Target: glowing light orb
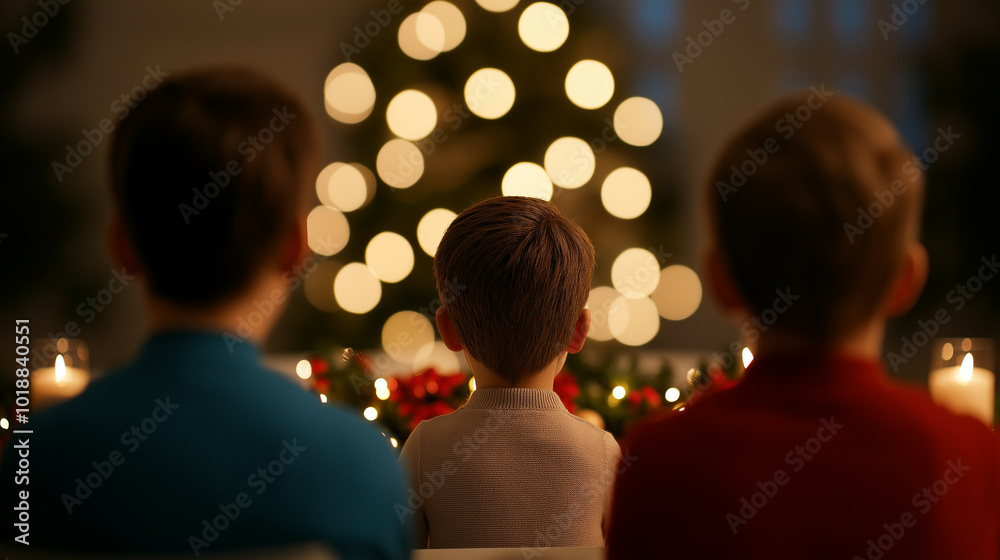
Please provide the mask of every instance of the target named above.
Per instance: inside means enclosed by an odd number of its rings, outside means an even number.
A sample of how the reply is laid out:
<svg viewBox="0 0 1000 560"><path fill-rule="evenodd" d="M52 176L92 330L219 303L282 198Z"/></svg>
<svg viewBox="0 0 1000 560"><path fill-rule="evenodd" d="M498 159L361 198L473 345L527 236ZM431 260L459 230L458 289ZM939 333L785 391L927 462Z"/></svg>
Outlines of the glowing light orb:
<svg viewBox="0 0 1000 560"><path fill-rule="evenodd" d="M615 85L613 75L606 65L596 60L581 60L572 66L568 72L565 81L565 89L568 97L573 104L585 109L596 109L605 105L613 96Z"/></svg>
<svg viewBox="0 0 1000 560"><path fill-rule="evenodd" d="M324 87L324 103L327 114L334 119L347 124L355 124L361 122L371 114L376 100L376 91L370 77L362 67L354 63L346 62L335 67L327 76Z"/></svg>
<svg viewBox="0 0 1000 560"><path fill-rule="evenodd" d="M614 387L611 394L614 398L619 400L623 399L626 395L626 391L625 387L619 385Z"/></svg>
<svg viewBox="0 0 1000 560"><path fill-rule="evenodd" d="M630 248L622 252L614 261L611 271L612 284L619 293L627 298L634 299L643 298L653 293L660 281L660 271L659 264L655 256L647 250L639 248Z"/></svg>
<svg viewBox="0 0 1000 560"><path fill-rule="evenodd" d="M387 231L375 235L367 246L365 254L366 263L379 280L389 283L399 282L408 276L414 267L414 253L412 247L405 237L396 233Z"/></svg>
<svg viewBox="0 0 1000 560"><path fill-rule="evenodd" d="M537 2L528 6L521 14L518 24L518 33L524 44L533 50L540 52L550 52L559 48L567 40L569 33L569 23L565 12L556 5L545 2Z"/></svg>
<svg viewBox="0 0 1000 560"><path fill-rule="evenodd" d="M397 38L400 49L406 55L417 60L430 60L442 52L446 43L446 32L444 24L434 13L421 11L408 15L400 25Z"/></svg>
<svg viewBox="0 0 1000 560"><path fill-rule="evenodd" d="M691 268L681 265L672 265L665 268L660 272L659 283L651 298L656 304L660 315L667 320L679 321L688 318L698 309L702 298L702 285L698 276Z"/></svg>
<svg viewBox="0 0 1000 560"><path fill-rule="evenodd" d="M363 314L369 312L377 305L381 298L381 282L364 263L353 262L346 265L340 270L335 278L333 288L336 301L339 306L346 311L356 314Z"/></svg>
<svg viewBox="0 0 1000 560"><path fill-rule="evenodd" d="M524 196L538 198L546 201L551 200L554 187L545 169L535 163L527 162L520 162L513 165L505 174L502 180L501 187L502 194L506 196Z"/></svg>
<svg viewBox="0 0 1000 560"><path fill-rule="evenodd" d="M429 3L421 9L422 12L433 15L441 22L444 32L444 40L441 49L444 52L450 51L457 47L464 39L466 35L467 29L466 21L460 9L453 4L449 2L441 0L437 0ZM424 34L428 34L430 30L426 30ZM421 27L418 24L418 33Z"/></svg>
<svg viewBox="0 0 1000 560"><path fill-rule="evenodd" d="M340 211L321 205L316 207L307 215L306 226L308 244L311 250L317 254L327 256L334 255L344 248L349 240L350 228L346 218Z"/></svg>
<svg viewBox="0 0 1000 560"><path fill-rule="evenodd" d="M666 401L672 403L677 401L680 397L680 391L676 388L672 387L667 389L665 393L665 397Z"/></svg>
<svg viewBox="0 0 1000 560"><path fill-rule="evenodd" d="M544 158L544 168L554 184L564 188L571 189L579 188L588 182L594 174L596 159L590 146L583 140L573 137L563 137L554 141L547 149Z"/></svg>
<svg viewBox="0 0 1000 560"><path fill-rule="evenodd" d="M373 407L367 407L363 412L364 418L370 421L374 421L378 416L378 411Z"/></svg>
<svg viewBox="0 0 1000 560"><path fill-rule="evenodd" d="M648 209L651 199L652 191L649 179L639 170L629 167L621 167L611 172L602 184L601 193L602 206L612 215L622 219L633 219L641 215Z"/></svg>
<svg viewBox="0 0 1000 560"><path fill-rule="evenodd" d="M613 122L615 131L622 140L628 144L641 147L650 145L660 136L663 126L662 114L658 106L651 100L641 97L632 97L622 102L615 111Z"/></svg>
<svg viewBox="0 0 1000 560"><path fill-rule="evenodd" d="M510 110L514 103L516 94L514 84L508 75L501 70L494 68L482 68L473 73L466 82L464 89L464 98L469 109L473 114L486 119L496 119L502 117Z"/></svg>
<svg viewBox="0 0 1000 560"><path fill-rule="evenodd" d="M433 257L440 241L448 227L458 214L443 208L436 208L426 213L419 222L417 228L417 235L418 243L423 251L430 256Z"/></svg>
<svg viewBox="0 0 1000 560"><path fill-rule="evenodd" d="M376 158L376 170L384 182L390 186L401 189L410 187L418 181L423 174L425 164L423 155L418 147L410 142L398 138L387 141L380 150Z"/></svg>
<svg viewBox="0 0 1000 560"><path fill-rule="evenodd" d="M481 7L489 11L499 13L508 11L517 5L519 0L476 0L476 3Z"/></svg>
<svg viewBox="0 0 1000 560"><path fill-rule="evenodd" d="M429 319L422 314L412 311L400 311L389 317L383 326L381 334L382 348L389 357L402 363L411 364L427 358L433 351L435 331Z"/></svg>
<svg viewBox="0 0 1000 560"><path fill-rule="evenodd" d="M312 368L310 362L307 360L303 359L296 363L296 368L295 368L297 376L302 379L309 379L312 375Z"/></svg>
<svg viewBox="0 0 1000 560"><path fill-rule="evenodd" d="M641 346L652 340L659 331L660 320L655 303L649 298L634 299L623 297L619 297L618 304L628 308L628 313L617 313L609 316L609 324L613 335L620 342L629 346Z"/></svg>
<svg viewBox="0 0 1000 560"><path fill-rule="evenodd" d="M401 138L408 140L418 140L427 136L433 131L437 121L437 110L431 98L425 93L411 88L398 93L389 103L386 112L387 123L391 131Z"/></svg>

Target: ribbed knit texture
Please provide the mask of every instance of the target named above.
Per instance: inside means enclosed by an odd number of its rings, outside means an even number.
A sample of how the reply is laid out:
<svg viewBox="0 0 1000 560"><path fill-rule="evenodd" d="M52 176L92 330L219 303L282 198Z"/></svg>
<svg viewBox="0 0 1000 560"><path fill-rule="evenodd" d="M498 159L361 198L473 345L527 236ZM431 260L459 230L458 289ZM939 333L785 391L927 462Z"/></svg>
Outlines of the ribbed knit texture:
<svg viewBox="0 0 1000 560"><path fill-rule="evenodd" d="M611 487L620 453L613 436L568 412L555 392L542 389L500 388L475 390L467 404L456 412L420 423L405 444L400 459L410 479L409 507L413 513L417 548L536 548L556 546L604 546Z"/></svg>

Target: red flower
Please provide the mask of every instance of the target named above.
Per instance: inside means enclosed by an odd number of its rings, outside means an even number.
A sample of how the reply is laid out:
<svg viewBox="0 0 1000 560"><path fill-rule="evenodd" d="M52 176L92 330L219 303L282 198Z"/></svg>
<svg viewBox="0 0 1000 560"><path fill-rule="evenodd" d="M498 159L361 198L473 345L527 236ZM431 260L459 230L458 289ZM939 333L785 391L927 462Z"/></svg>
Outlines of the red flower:
<svg viewBox="0 0 1000 560"><path fill-rule="evenodd" d="M576 380L570 372L564 369L555 376L553 390L559 395L560 399L569 412L575 413L577 408L575 400L580 393L580 390Z"/></svg>
<svg viewBox="0 0 1000 560"><path fill-rule="evenodd" d="M406 378L396 378L395 388L390 389L390 400L397 404L397 410L400 416L408 420L409 428L411 432L421 421L452 412L456 409L450 401L454 398L456 389L468 383L468 377L460 374L442 375L433 369L427 369Z"/></svg>

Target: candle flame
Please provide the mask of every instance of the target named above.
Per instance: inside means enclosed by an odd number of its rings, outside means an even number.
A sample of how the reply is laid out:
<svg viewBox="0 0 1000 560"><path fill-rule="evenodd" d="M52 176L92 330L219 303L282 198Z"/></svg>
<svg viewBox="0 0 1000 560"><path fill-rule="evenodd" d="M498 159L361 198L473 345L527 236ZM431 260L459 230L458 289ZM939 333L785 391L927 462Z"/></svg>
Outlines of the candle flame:
<svg viewBox="0 0 1000 560"><path fill-rule="evenodd" d="M56 383L60 385L64 383L66 375L66 368L64 358L62 354L56 356L54 371L55 379Z"/></svg>
<svg viewBox="0 0 1000 560"><path fill-rule="evenodd" d="M753 355L751 351L748 347L745 347L742 352L742 361L745 369L747 368L754 359Z"/></svg>
<svg viewBox="0 0 1000 560"><path fill-rule="evenodd" d="M963 359L958 374L958 381L964 384L969 383L972 379L974 363L973 357L971 353L967 353Z"/></svg>

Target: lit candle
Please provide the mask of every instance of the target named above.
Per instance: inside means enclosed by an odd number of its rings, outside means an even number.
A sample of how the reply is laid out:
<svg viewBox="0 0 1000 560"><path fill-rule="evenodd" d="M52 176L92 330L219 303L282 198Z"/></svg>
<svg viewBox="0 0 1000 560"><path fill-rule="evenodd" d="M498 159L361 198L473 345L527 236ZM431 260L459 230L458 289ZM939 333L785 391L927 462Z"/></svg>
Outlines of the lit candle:
<svg viewBox="0 0 1000 560"><path fill-rule="evenodd" d="M934 401L955 413L973 416L992 427L994 416L995 379L993 373L983 368L974 367L973 355L967 352L960 366L946 367L931 372L929 380L930 393Z"/></svg>
<svg viewBox="0 0 1000 560"><path fill-rule="evenodd" d="M84 369L66 366L64 357L61 353L55 358L54 367L37 369L31 375L31 397L32 409L39 410L52 406L75 396L85 388L89 381L89 375Z"/></svg>

